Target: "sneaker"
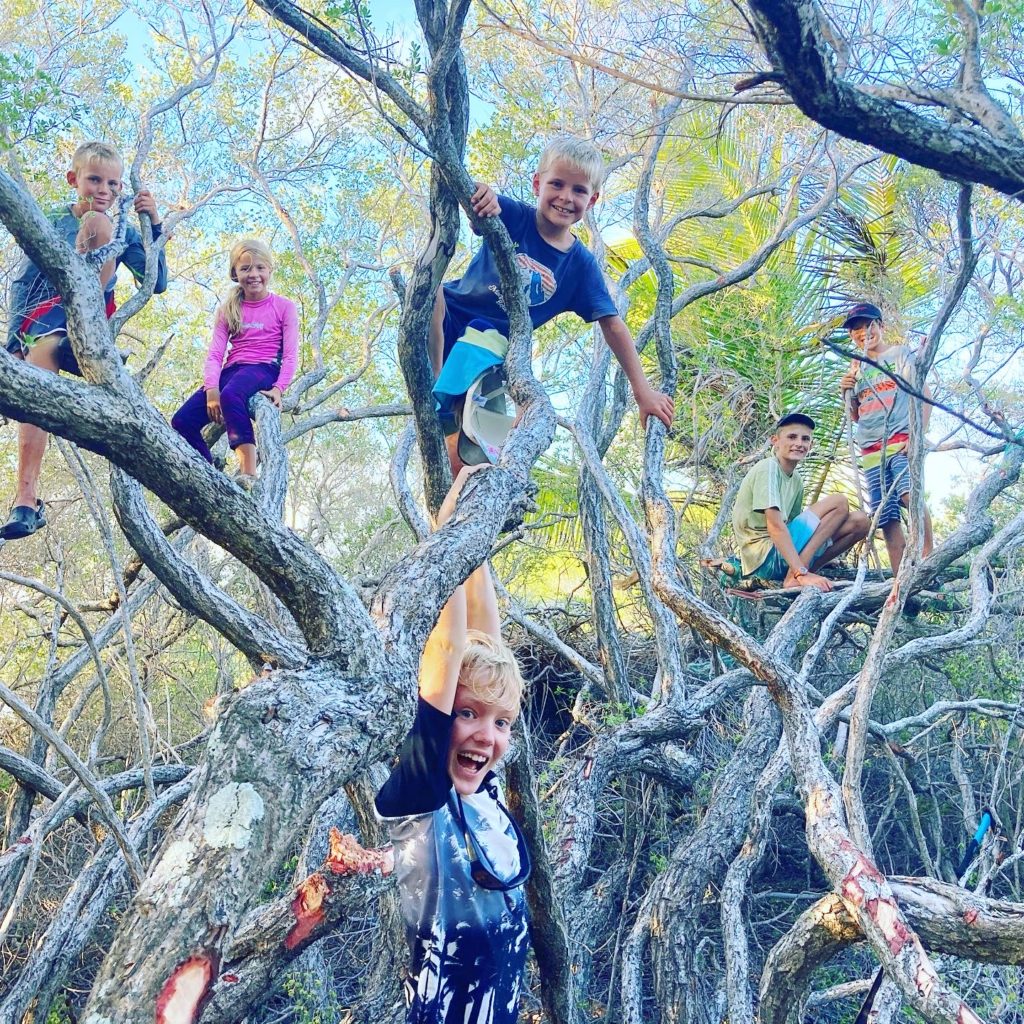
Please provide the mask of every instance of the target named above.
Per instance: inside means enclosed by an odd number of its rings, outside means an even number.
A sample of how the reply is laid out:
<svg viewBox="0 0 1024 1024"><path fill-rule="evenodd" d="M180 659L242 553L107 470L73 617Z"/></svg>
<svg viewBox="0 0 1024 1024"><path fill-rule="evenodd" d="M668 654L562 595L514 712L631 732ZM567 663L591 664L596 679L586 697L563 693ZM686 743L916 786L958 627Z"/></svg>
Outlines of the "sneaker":
<svg viewBox="0 0 1024 1024"><path fill-rule="evenodd" d="M248 492L252 490L255 485L257 479L255 475L243 473L237 473L234 477L235 483L242 489Z"/></svg>
<svg viewBox="0 0 1024 1024"><path fill-rule="evenodd" d="M514 413L509 411L506 374L503 366L496 366L488 369L478 376L467 392L459 424L458 455L465 465L492 464L497 463L503 445L514 422Z"/></svg>
<svg viewBox="0 0 1024 1024"><path fill-rule="evenodd" d="M0 539L5 541L19 539L29 536L47 524L44 505L42 501L37 500L35 509L28 506L19 505L12 508L8 522L0 530Z"/></svg>

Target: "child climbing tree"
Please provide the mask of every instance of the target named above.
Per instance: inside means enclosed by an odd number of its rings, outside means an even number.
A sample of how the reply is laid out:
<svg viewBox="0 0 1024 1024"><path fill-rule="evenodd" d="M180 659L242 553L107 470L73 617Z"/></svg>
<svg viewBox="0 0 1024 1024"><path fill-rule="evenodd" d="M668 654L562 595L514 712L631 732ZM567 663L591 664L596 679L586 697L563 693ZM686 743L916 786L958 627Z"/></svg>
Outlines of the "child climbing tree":
<svg viewBox="0 0 1024 1024"><path fill-rule="evenodd" d="M694 592L677 544L677 515L665 482L675 443L653 417L644 441L640 520L605 459L628 416L622 388L605 393L609 354L598 346L590 374L563 422L571 432L592 604L592 646L574 646L511 599L506 612L539 646L559 652L583 681L562 743L528 725L508 778L534 865L527 890L541 994L551 1021L580 1022L612 990L621 1020L705 1020L721 993L717 1019L752 1020L758 974L761 1019L783 1020L811 984L796 956L863 937L907 1003L928 1020L976 1020L937 972L924 947L957 955L1001 960L1019 960L1018 903L973 896L967 915L924 824L919 849L926 874L889 879L900 860L872 834L874 792L865 771L872 736L895 757L905 729L927 730L952 712L973 718L1015 714L1015 702L929 700L909 725L872 706L882 681L977 642L1016 610L1001 573L1024 531L1023 517L992 505L1017 485L1022 452L1007 418L978 419L999 451L967 500L967 511L927 559L905 558L897 588L864 578L826 593L810 588L755 635L721 612L720 596ZM348 785L354 807L366 810L366 773L391 760L411 722L418 662L441 609L523 515L528 474L555 434L555 412L532 372L529 327L512 252L498 223L475 224L494 251L510 325L509 386L523 413L495 467L477 475L440 530L427 535L408 475L409 439L396 448L394 496L419 540L378 578L356 583L281 519L287 462L279 414L256 398L256 433L266 464L252 493L194 458L118 360L91 271L52 236L37 208L10 174L0 174L0 217L30 257L58 283L83 380L40 380L26 367L0 356L0 412L39 424L110 461L117 518L135 550L180 606L207 622L254 665L249 685L223 694L193 772L181 776L152 764L148 779L119 780L153 792L138 818L121 821L91 753L83 758L10 686L0 697L51 746L94 802L108 832L3 997L0 1013L15 1019L46 1005L124 886L131 891L80 1017L92 1024L236 1021L254 1013L274 976L385 885L386 859L337 834L295 887L268 893L267 880L324 821ZM430 306L458 238L457 200L470 216L473 184L465 170L467 81L461 42L469 5L421 5L426 93L413 92L359 21L334 32L292 5L267 1L267 9L325 58L365 81L380 109L377 125L391 124L431 155L431 222L403 293L398 352L417 431L428 505L439 507L448 463L433 407L427 347ZM690 83L682 76L644 125L631 217L636 244L622 285L641 283L634 338L668 394L679 379L676 319L709 296L751 281L829 205L862 158L808 139L798 168L779 169L760 231L739 259L691 262L681 278L679 225L709 224L765 196L763 182L664 211L666 146ZM789 834L828 879L812 912L788 921L762 965L742 911L768 850L776 809L798 819ZM256 611L220 588L165 537L143 499L141 486L254 574L273 597ZM903 604L968 554L972 558L960 604L917 636L901 617ZM618 539L637 577L636 614L650 629L642 660L629 648L612 589L613 544ZM957 223L961 274L950 286L932 328L936 346L974 268L970 189L962 189ZM26 836L8 836L0 878L19 890L56 811ZM23 789L59 799L62 784L37 760L5 757ZM843 782L823 752L839 717L851 719ZM402 1015L395 990L364 991L363 1011L374 1021ZM896 762L893 792L917 813L919 778ZM558 778L541 789L527 751L538 737ZM683 806L688 828L653 836L652 800L663 822ZM722 915L711 943L699 908ZM1000 876L991 847L982 853L984 874ZM1003 767L986 766L986 782L999 792ZM975 782L961 764L962 791L970 795Z"/></svg>

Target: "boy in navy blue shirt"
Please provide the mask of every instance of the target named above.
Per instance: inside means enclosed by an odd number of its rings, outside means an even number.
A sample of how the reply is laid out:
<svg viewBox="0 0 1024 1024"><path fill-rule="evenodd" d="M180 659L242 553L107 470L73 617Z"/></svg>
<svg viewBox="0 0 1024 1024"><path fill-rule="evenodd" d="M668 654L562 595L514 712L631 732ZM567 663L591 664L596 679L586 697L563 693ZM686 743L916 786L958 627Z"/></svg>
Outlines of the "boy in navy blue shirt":
<svg viewBox="0 0 1024 1024"><path fill-rule="evenodd" d="M513 241L534 329L563 312L572 311L587 323L598 321L607 343L630 381L643 427L651 414L670 427L674 414L673 399L652 387L646 378L629 331L617 311L595 258L570 230L597 201L604 174L603 158L593 144L567 136L553 140L543 151L532 184L538 205L534 206L497 194L487 185L480 182L471 202L478 217L500 216ZM508 338L508 317L498 294L498 273L488 245L481 245L461 279L442 285L437 294L431 327L430 359L437 376L453 347L475 320ZM453 473L462 465L455 449L456 433L447 438Z"/></svg>

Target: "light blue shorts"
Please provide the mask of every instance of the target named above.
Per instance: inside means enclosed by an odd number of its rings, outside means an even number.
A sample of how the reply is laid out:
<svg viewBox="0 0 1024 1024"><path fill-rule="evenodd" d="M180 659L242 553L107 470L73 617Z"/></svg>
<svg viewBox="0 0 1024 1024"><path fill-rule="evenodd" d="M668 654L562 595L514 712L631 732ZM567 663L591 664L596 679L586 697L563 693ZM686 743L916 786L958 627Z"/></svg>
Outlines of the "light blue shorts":
<svg viewBox="0 0 1024 1024"><path fill-rule="evenodd" d="M787 525L793 544L799 553L810 539L820 523L820 517L810 509L806 509ZM759 567L750 575L772 581L783 581L789 570L789 565L773 545L768 555ZM832 542L830 538L814 554L808 563L823 554Z"/></svg>

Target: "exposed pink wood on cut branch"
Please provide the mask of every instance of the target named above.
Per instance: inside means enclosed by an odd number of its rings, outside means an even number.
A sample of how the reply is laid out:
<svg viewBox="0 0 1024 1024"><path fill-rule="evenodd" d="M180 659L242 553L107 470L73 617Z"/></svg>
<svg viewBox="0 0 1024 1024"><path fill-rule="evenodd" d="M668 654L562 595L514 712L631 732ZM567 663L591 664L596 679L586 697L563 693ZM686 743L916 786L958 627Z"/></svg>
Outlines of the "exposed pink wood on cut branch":
<svg viewBox="0 0 1024 1024"><path fill-rule="evenodd" d="M156 1024L195 1024L200 1006L207 993L214 972L213 961L209 955L192 956L179 965L165 983L156 1002Z"/></svg>
<svg viewBox="0 0 1024 1024"><path fill-rule="evenodd" d="M393 850L391 846L374 849L367 849L361 846L352 834L342 834L337 828L331 827L329 835L330 851L325 865L335 874L367 874L377 870L384 876L390 875L394 869Z"/></svg>
<svg viewBox="0 0 1024 1024"><path fill-rule="evenodd" d="M291 905L295 923L285 938L285 948L294 950L316 932L325 921L328 899L335 893L330 883L322 872L315 872L300 884ZM392 847L366 850L351 834L344 834L332 827L329 834L330 851L324 867L335 875L369 874L377 871L384 877L393 871Z"/></svg>
<svg viewBox="0 0 1024 1024"><path fill-rule="evenodd" d="M329 892L329 886L321 873L315 873L301 883L292 904L292 908L296 923L285 938L285 947L291 951L311 935L318 925L323 922L325 915L323 906L325 898Z"/></svg>

